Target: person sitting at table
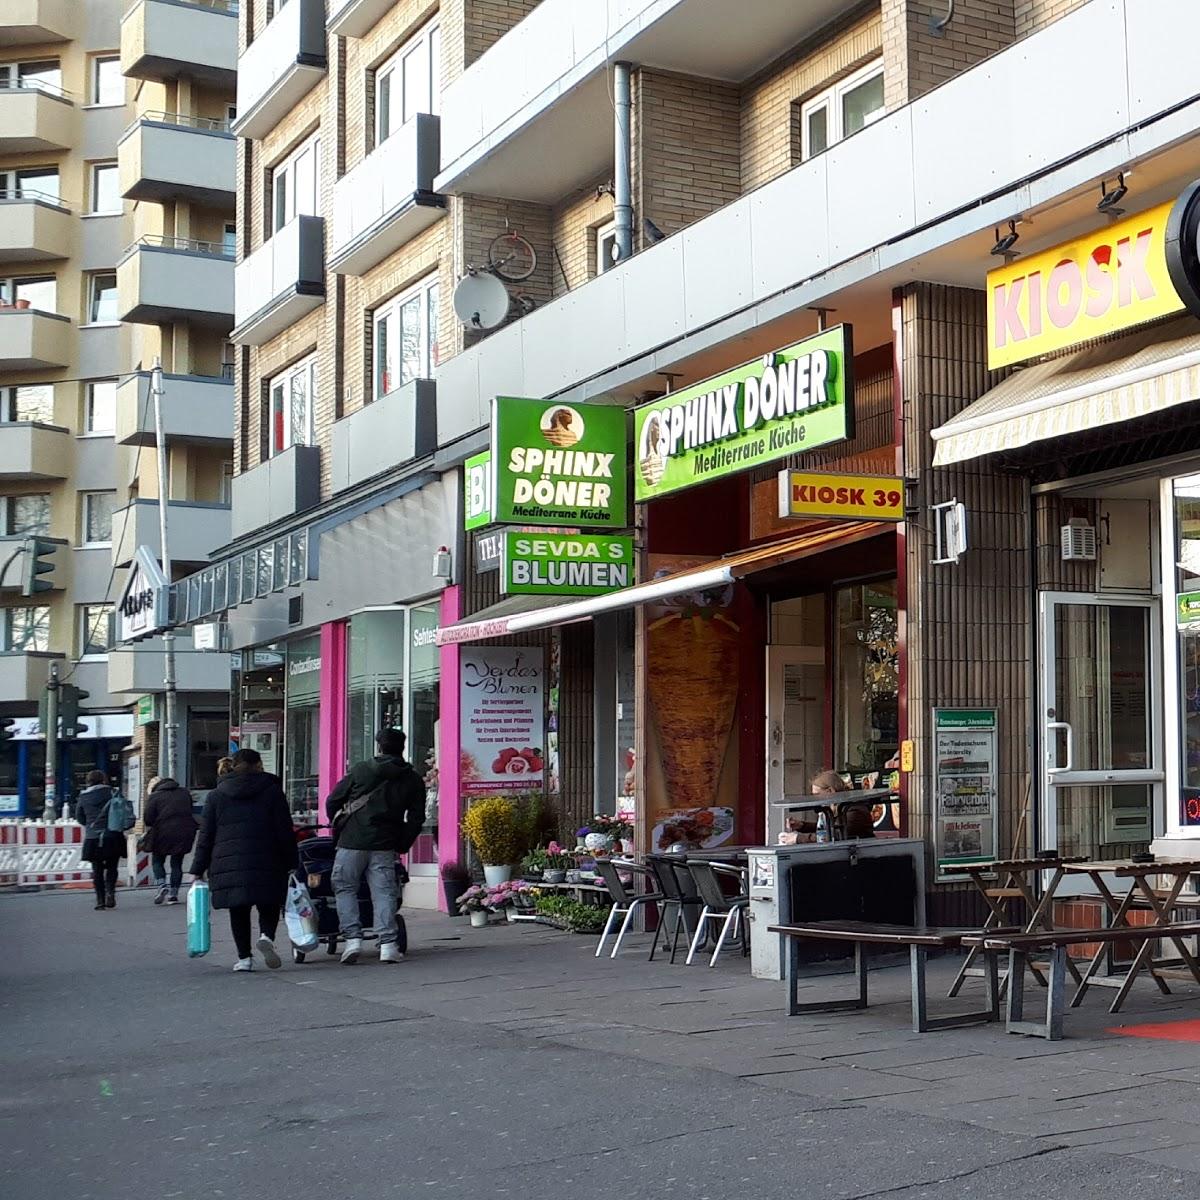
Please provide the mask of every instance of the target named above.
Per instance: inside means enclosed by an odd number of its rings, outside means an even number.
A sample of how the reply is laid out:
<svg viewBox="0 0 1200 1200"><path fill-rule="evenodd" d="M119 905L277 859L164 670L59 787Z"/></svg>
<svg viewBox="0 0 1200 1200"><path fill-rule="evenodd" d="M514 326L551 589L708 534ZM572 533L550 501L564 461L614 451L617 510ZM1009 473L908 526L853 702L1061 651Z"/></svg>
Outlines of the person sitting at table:
<svg viewBox="0 0 1200 1200"><path fill-rule="evenodd" d="M851 805L841 813L845 839L860 839L871 838L875 836L870 807L866 805ZM813 795L827 795L832 796L852 790L849 785L837 771L828 770L820 773L812 780L811 791Z"/></svg>
<svg viewBox="0 0 1200 1200"><path fill-rule="evenodd" d="M779 834L778 845L791 845L813 843L817 841L818 814L814 812L806 812L789 815L785 818L785 830Z"/></svg>
<svg viewBox="0 0 1200 1200"><path fill-rule="evenodd" d="M823 770L812 779L810 787L811 794L815 796L832 795L850 790L850 786L840 774L833 770Z"/></svg>

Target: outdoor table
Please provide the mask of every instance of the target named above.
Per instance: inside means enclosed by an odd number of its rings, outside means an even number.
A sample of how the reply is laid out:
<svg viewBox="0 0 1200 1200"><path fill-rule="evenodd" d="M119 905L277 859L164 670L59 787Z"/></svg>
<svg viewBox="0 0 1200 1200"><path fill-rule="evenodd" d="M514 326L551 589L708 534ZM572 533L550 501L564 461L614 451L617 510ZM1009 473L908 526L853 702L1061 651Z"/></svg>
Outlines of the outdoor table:
<svg viewBox="0 0 1200 1200"><path fill-rule="evenodd" d="M961 864L955 868L967 876L983 898L989 910L982 932L987 933L1006 926L1009 918L1004 910L1004 902L1011 899L1024 899L1031 915L1021 932L1032 933L1042 929L1053 930L1052 907L1055 891L1068 865L1083 862L1084 856L1066 857L1050 857L998 860L988 863ZM985 970L972 964L983 951L977 946L971 948L948 993L949 998L956 996L968 976L985 976ZM1044 870L1054 872L1039 901L1035 896L1028 876ZM1047 986L1047 981L1037 966L1030 961L1030 971L1041 986ZM1068 957L1067 968L1077 983L1081 982L1081 977L1073 962ZM1002 995L1008 983L1007 974L1000 985ZM995 887L988 881L992 875L1000 882Z"/></svg>
<svg viewBox="0 0 1200 1200"><path fill-rule="evenodd" d="M1067 874L1087 874L1111 914L1111 928L1132 928L1128 915L1135 902L1144 901L1156 918L1148 925L1138 925L1139 929L1171 926L1171 913L1190 875L1200 872L1200 860L1161 860L1149 862L1115 861L1069 861L1063 868ZM1153 960L1154 939L1144 939L1125 974L1097 975L1108 948L1103 944L1098 947L1081 978L1076 975L1079 985L1071 1004L1072 1008L1079 1005L1090 986L1116 987L1119 991L1109 1011L1117 1012L1127 996L1138 974L1147 969L1164 996L1172 993L1159 972L1162 967L1178 965L1175 960ZM1174 944L1187 971L1196 982L1200 984L1200 964L1179 935L1168 933L1164 937ZM1108 885L1105 875L1130 880L1130 886L1123 898L1118 899ZM1165 892L1157 890L1151 883L1152 876L1170 876L1173 881Z"/></svg>

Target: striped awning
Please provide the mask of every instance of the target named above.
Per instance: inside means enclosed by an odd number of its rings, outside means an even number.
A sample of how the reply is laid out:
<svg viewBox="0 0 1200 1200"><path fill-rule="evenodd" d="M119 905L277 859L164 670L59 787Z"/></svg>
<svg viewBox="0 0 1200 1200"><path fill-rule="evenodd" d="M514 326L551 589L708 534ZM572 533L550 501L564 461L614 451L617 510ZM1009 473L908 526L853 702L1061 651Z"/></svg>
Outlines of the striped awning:
<svg viewBox="0 0 1200 1200"><path fill-rule="evenodd" d="M931 434L936 444L933 465L941 466L1025 447L1034 443L1130 421L1200 399L1200 322L1189 315L1019 370Z"/></svg>

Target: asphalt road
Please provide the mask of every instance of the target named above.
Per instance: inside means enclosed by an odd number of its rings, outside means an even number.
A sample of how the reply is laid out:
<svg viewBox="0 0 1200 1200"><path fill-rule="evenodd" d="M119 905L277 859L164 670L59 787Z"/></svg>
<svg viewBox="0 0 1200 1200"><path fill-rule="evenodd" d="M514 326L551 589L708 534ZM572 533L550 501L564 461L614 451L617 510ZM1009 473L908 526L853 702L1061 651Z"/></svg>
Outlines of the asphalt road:
<svg viewBox="0 0 1200 1200"><path fill-rule="evenodd" d="M227 937L205 961L189 962L183 952L183 911L150 910L148 898L123 896L116 913L94 914L87 895L1 895L0 911L0 1195L7 1200L108 1200L227 1197L233 1200L436 1196L598 1200L687 1197L960 1199L1083 1195L1095 1200L1196 1196L1198 1176L912 1113L805 1097L709 1070L701 1062L668 1067L628 1055L617 1040L601 1054L404 1006L407 972L422 970L420 955L396 968L368 962L353 969L359 993L367 970L380 999L355 999L302 969L238 976L229 972ZM519 1006L520 990L498 990L496 1006Z"/></svg>

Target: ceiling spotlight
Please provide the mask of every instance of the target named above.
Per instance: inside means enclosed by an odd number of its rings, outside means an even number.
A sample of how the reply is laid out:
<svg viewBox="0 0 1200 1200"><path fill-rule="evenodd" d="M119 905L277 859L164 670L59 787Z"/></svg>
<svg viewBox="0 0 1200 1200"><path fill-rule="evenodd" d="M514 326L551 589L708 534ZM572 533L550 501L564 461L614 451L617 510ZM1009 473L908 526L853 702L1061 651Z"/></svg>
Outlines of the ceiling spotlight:
<svg viewBox="0 0 1200 1200"><path fill-rule="evenodd" d="M1012 261L1019 252L1014 251L1013 247L1020 238L1016 228L1016 219L1008 221L1008 232L1001 237L999 226L994 231L996 241L990 252L992 255L1003 257L1006 262Z"/></svg>
<svg viewBox="0 0 1200 1200"><path fill-rule="evenodd" d="M1125 183L1125 175L1122 171L1118 176L1117 185L1110 192L1106 187L1106 181L1102 180L1101 185L1101 197L1096 206L1098 211L1114 218L1123 214L1125 210L1119 207L1120 201L1128 194L1128 188Z"/></svg>

